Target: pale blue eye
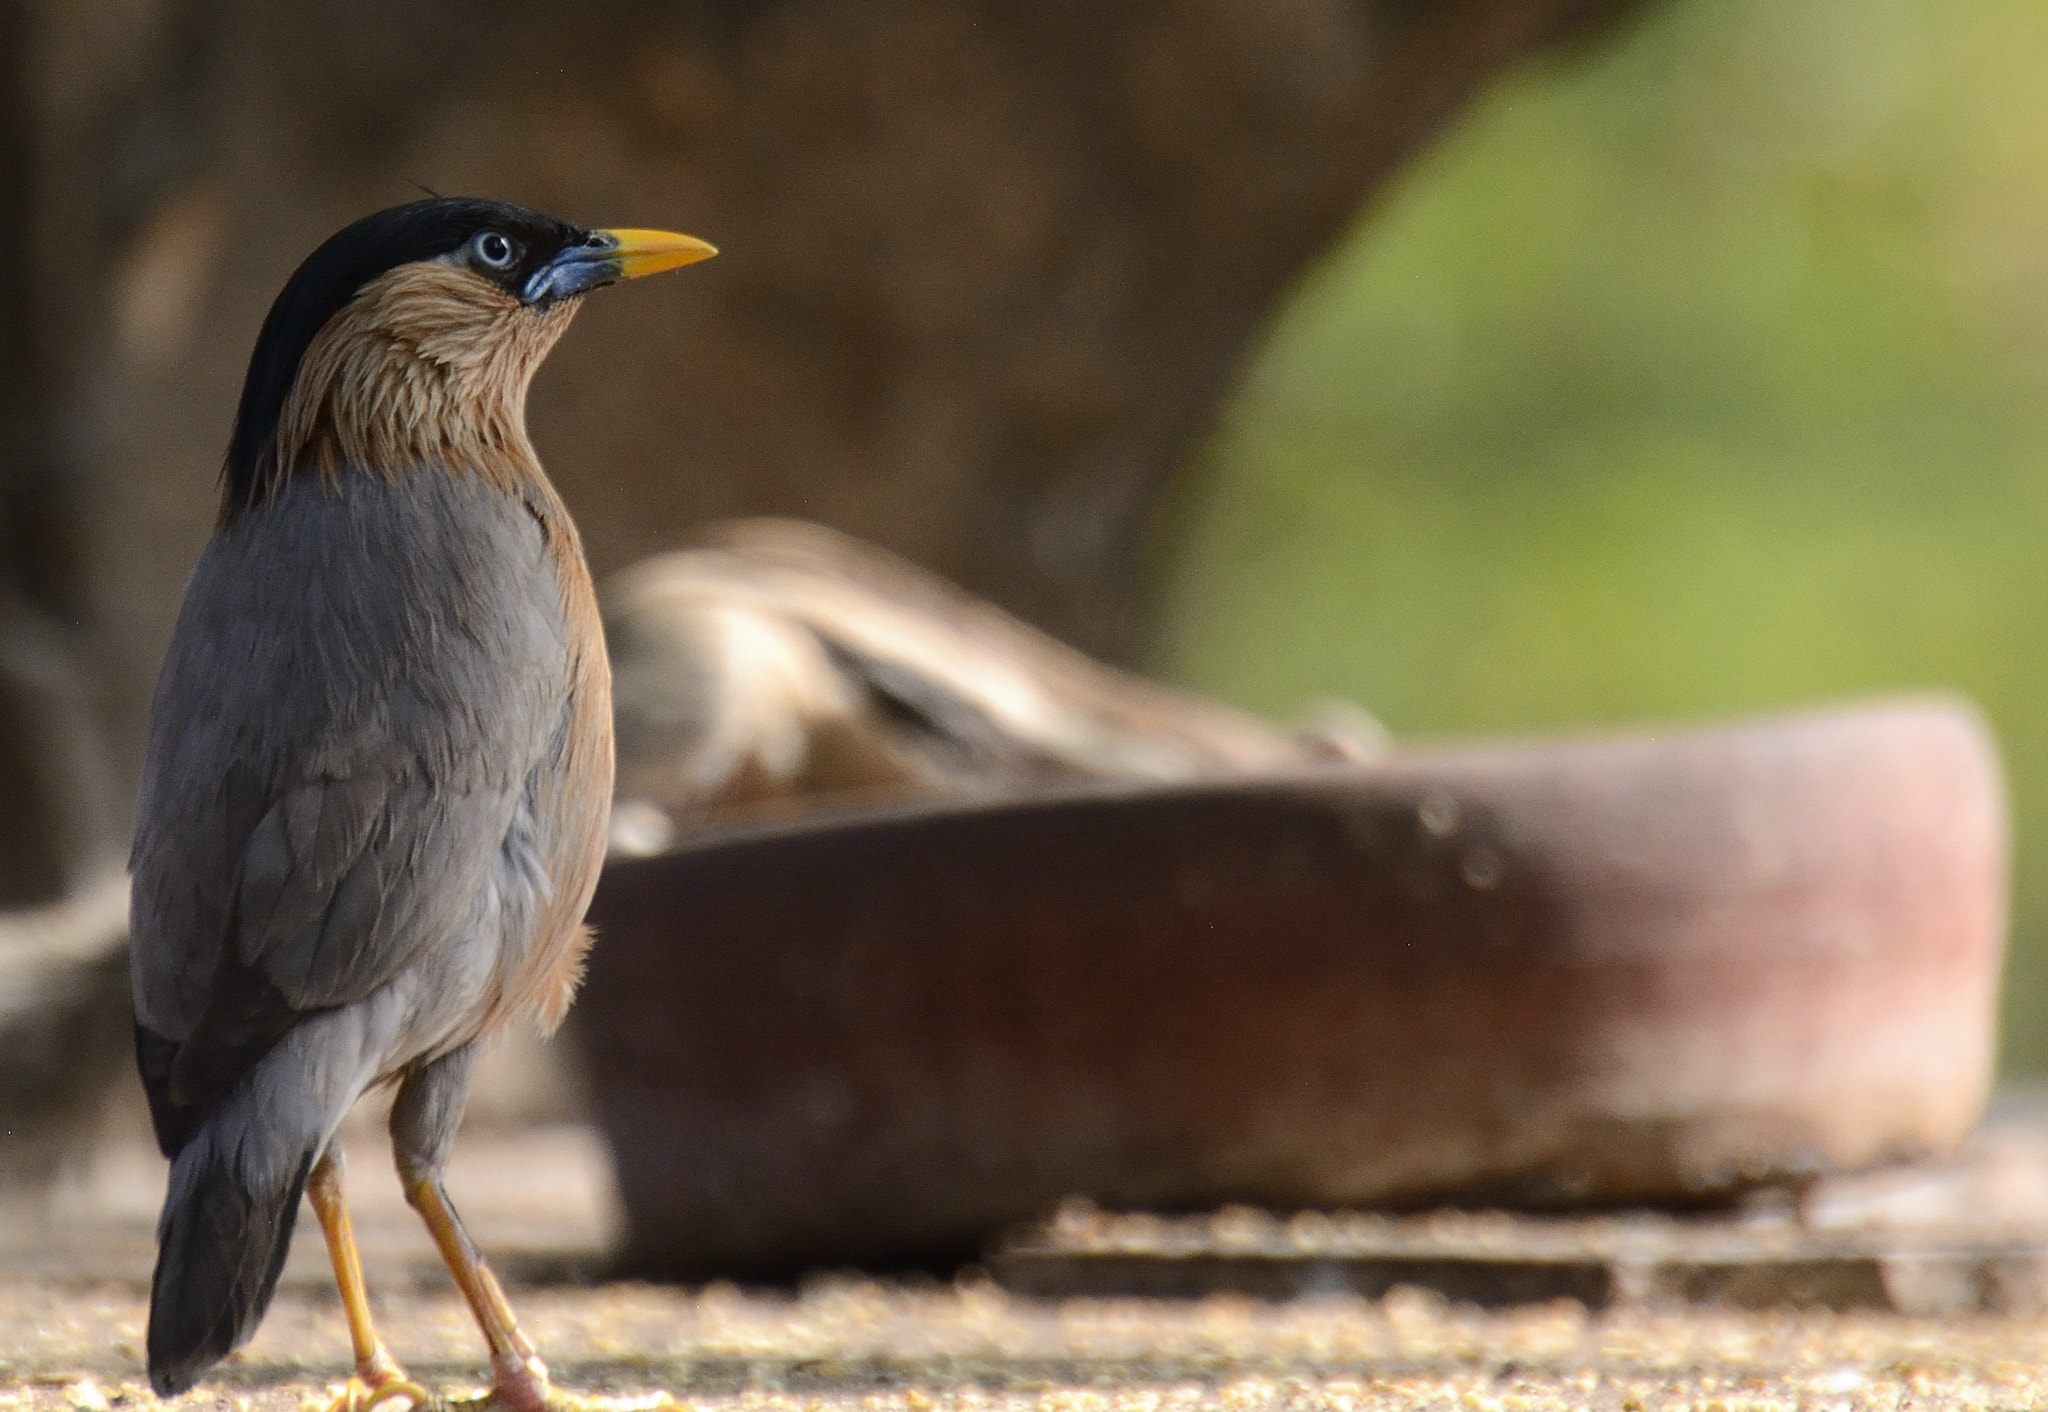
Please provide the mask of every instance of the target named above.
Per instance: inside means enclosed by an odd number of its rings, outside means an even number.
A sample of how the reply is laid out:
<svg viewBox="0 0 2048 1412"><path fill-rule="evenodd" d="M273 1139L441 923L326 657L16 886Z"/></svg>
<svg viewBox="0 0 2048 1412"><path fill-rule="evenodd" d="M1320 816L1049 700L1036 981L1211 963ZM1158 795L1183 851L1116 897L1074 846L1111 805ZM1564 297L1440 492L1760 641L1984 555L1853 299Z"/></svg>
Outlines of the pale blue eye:
<svg viewBox="0 0 2048 1412"><path fill-rule="evenodd" d="M485 231L476 237L473 248L479 261L492 269L506 269L513 263L517 254L517 248L509 238L497 231Z"/></svg>

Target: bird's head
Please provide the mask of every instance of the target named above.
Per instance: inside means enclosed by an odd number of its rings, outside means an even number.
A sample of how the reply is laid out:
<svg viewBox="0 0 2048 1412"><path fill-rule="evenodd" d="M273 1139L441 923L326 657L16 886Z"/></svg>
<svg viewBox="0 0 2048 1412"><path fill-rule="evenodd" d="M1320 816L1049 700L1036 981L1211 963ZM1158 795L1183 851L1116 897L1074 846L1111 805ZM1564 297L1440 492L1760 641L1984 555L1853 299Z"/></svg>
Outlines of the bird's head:
<svg viewBox="0 0 2048 1412"><path fill-rule="evenodd" d="M693 237L658 230L590 230L503 201L432 197L366 216L332 236L302 263L272 304L252 354L224 470L224 517L231 518L265 498L285 477L308 465L330 475L341 465L396 475L429 465L496 476L507 458L531 460L523 413L527 384L586 292L604 285L693 263L716 252Z"/></svg>

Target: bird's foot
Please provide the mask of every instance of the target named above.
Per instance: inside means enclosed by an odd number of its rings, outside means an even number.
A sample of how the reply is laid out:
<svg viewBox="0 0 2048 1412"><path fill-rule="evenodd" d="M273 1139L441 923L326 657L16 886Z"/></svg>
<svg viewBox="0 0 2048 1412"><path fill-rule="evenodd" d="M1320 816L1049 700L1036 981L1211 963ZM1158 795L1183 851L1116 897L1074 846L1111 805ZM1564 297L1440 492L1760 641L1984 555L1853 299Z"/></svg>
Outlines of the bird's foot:
<svg viewBox="0 0 2048 1412"><path fill-rule="evenodd" d="M657 1412L677 1406L667 1391L628 1396L606 1396L567 1392L552 1385L545 1365L536 1355L523 1357L509 1355L494 1365L494 1388L473 1397L450 1398L445 1405L445 1412Z"/></svg>
<svg viewBox="0 0 2048 1412"><path fill-rule="evenodd" d="M381 1412L402 1412L395 1404L403 1398L410 1412L440 1412L447 1404L422 1386L401 1373L372 1383L359 1376L351 1377L328 1403L322 1404L316 1399L307 1399L302 1405L302 1412Z"/></svg>
<svg viewBox="0 0 2048 1412"><path fill-rule="evenodd" d="M452 1397L443 1405L447 1412L663 1412L678 1405L667 1391L632 1395L599 1395L574 1393L545 1384L537 1389L523 1388L509 1394L505 1389L494 1389L462 1397Z"/></svg>

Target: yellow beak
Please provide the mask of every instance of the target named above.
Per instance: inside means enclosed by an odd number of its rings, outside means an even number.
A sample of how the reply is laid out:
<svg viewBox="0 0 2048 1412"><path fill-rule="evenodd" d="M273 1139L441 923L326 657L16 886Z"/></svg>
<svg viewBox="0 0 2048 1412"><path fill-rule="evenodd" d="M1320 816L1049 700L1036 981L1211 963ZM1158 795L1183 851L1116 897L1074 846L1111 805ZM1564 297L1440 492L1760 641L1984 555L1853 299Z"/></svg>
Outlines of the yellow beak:
<svg viewBox="0 0 2048 1412"><path fill-rule="evenodd" d="M712 245L689 235L648 229L609 229L593 233L609 237L618 243L604 254L618 263L621 279L633 279L688 265L710 258L718 253Z"/></svg>

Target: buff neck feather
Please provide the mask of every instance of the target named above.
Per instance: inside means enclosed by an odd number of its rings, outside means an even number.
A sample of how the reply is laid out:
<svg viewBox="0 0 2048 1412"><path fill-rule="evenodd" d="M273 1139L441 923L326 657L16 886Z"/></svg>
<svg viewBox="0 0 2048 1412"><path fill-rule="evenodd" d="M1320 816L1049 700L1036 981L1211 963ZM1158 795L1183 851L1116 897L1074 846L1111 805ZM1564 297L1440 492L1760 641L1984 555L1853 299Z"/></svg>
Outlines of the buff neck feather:
<svg viewBox="0 0 2048 1412"><path fill-rule="evenodd" d="M398 477L426 468L479 475L508 493L545 480L526 430L525 403L532 376L573 317L579 300L536 311L477 276L450 265L425 262L402 265L371 282L325 324L308 347L266 453L270 481L308 468L329 479L347 466Z"/></svg>

